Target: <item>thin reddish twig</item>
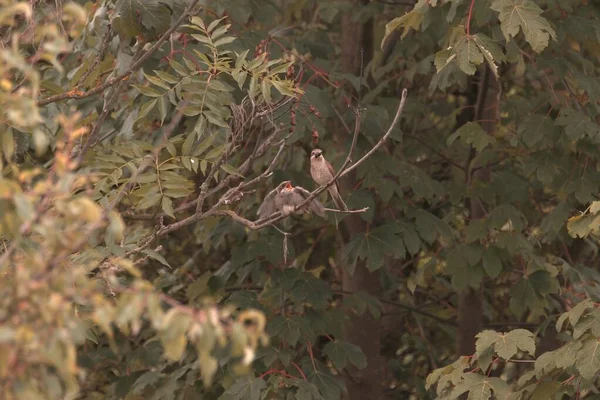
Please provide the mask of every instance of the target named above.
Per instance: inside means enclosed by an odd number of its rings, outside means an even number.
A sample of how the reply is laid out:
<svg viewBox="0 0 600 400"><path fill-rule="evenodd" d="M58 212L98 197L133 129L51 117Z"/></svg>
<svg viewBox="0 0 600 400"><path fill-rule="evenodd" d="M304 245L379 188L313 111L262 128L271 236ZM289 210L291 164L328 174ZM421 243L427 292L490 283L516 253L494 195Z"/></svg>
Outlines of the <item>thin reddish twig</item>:
<svg viewBox="0 0 600 400"><path fill-rule="evenodd" d="M476 0L471 0L471 3L469 9L466 26L466 33L469 38L470 35L470 23L472 18L472 14L475 1Z"/></svg>

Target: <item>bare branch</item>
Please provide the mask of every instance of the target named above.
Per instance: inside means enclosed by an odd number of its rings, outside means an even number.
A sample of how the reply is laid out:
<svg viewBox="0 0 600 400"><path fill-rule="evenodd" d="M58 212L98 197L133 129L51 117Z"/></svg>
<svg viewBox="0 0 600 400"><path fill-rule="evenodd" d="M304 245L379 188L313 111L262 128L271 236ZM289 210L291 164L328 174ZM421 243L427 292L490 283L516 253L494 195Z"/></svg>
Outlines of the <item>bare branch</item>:
<svg viewBox="0 0 600 400"><path fill-rule="evenodd" d="M360 159L350 167L342 172L338 172L339 177L343 177L356 168L363 162L373 154L377 149L383 145L383 144L391 134L395 127L398 123L404 107L406 101L407 95L407 89L403 89L400 102L395 116L388 130L372 149L368 152ZM327 187L331 185L328 183ZM337 177L334 178L337 179Z"/></svg>
<svg viewBox="0 0 600 400"><path fill-rule="evenodd" d="M364 208L353 210L341 210L328 208L324 208L325 212L326 211L337 213L353 214L356 213L363 213L369 210L369 207L364 207Z"/></svg>

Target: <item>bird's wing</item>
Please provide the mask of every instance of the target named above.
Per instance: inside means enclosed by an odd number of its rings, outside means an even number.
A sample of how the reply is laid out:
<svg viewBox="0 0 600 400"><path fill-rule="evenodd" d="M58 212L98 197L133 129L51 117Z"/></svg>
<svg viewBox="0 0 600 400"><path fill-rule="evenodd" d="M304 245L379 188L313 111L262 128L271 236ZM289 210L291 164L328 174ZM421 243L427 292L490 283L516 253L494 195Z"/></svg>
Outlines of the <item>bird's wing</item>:
<svg viewBox="0 0 600 400"><path fill-rule="evenodd" d="M283 182L274 189L266 195L261 205L257 211L257 215L260 219L268 217L277 211L277 208L275 202L275 197L280 191L283 186L285 186L285 182Z"/></svg>
<svg viewBox="0 0 600 400"><path fill-rule="evenodd" d="M310 192L304 188L299 186L295 186L293 190L294 190L294 194L295 193L302 196L305 199L310 196Z"/></svg>
<svg viewBox="0 0 600 400"><path fill-rule="evenodd" d="M332 177L335 176L336 173L334 169L330 163L326 160L325 161L326 165L329 171L330 172ZM338 183L337 180L334 184L334 185L338 191L338 193L340 192Z"/></svg>
<svg viewBox="0 0 600 400"><path fill-rule="evenodd" d="M320 201L315 198L310 202L309 206L309 210L314 213L322 217L326 216L325 215L325 211L324 207Z"/></svg>
<svg viewBox="0 0 600 400"><path fill-rule="evenodd" d="M324 216L325 212L323 205L314 197L308 205L308 210L320 216ZM303 201L310 196L310 192L304 188L297 185L294 189L294 196L298 196L298 200L300 200L297 204Z"/></svg>

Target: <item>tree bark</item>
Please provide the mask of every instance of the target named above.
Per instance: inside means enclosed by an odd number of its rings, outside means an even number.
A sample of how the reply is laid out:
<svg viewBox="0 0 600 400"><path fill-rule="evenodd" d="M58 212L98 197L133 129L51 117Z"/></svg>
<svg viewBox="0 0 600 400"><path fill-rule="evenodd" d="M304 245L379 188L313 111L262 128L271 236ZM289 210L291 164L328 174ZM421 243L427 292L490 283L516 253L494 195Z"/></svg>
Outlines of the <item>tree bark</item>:
<svg viewBox="0 0 600 400"><path fill-rule="evenodd" d="M346 384L348 392L346 398L350 400L381 399L384 391L385 363L381 355L381 320L374 319L369 312L365 312L362 316L350 315L345 327L345 340L360 347L367 358L367 367L362 371L350 366L346 380ZM361 65L361 49L363 49L364 66L373 58L373 24L372 19L363 25L352 19L356 13L348 13L342 17L341 46L341 69L345 72L359 76ZM380 290L379 273L368 271L364 263L358 262L353 275L347 273L347 268L343 268L343 291L354 292L362 290L376 295ZM344 227L346 239L350 238L355 234L365 231L366 225L357 213L346 217L340 227ZM343 144L350 140L349 135L338 122L334 121L334 134L338 143ZM348 193L356 179L353 172L340 183L343 192ZM366 3L359 0L349 0L353 5L354 10Z"/></svg>
<svg viewBox="0 0 600 400"><path fill-rule="evenodd" d="M458 293L458 324L456 348L457 355L472 355L475 351L475 337L483 328L483 291L481 287L477 289L468 288ZM489 135L493 135L496 129L496 125L499 118L499 98L501 91L499 83L487 66L478 77L473 78L479 80L476 86L477 90L472 118L472 122L478 122ZM476 181L489 182L491 173L490 168L480 168L475 173L471 173L475 156L475 151L472 147L467 166L467 183L470 187ZM468 205L471 221L484 218L486 214L485 206L481 199L471 198Z"/></svg>

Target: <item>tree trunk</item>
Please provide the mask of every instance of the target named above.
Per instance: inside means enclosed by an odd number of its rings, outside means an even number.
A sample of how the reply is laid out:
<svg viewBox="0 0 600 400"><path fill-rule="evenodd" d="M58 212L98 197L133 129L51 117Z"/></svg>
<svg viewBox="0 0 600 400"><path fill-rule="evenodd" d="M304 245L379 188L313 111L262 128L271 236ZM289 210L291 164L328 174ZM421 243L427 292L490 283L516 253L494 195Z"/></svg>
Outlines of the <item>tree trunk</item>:
<svg viewBox="0 0 600 400"><path fill-rule="evenodd" d="M477 289L466 289L458 294L458 308L457 355L472 355L475 351L475 335L483 329L483 292L481 287ZM489 136L494 134L499 116L499 98L501 91L499 83L487 66L479 76L473 79L479 79L477 86L477 93L472 121L479 123ZM481 168L471 175L476 150L471 149L467 170L467 184L472 185L476 180L488 182L491 174L490 168ZM470 217L472 221L485 217L486 213L485 206L481 200L472 198L469 203Z"/></svg>
<svg viewBox="0 0 600 400"><path fill-rule="evenodd" d="M375 319L367 312L361 316L351 315L345 325L345 340L360 347L367 358L367 367L363 370L348 367L348 375L346 379L349 400L376 400L381 398L384 388L384 361L381 355L381 320ZM372 20L362 25L352 19L357 13L349 13L343 16L341 38L341 70L359 76L361 60L361 49L363 49L364 62L365 66L373 57L373 25ZM343 291L354 292L362 290L376 295L380 290L379 274L369 272L363 263L359 262L356 266L354 274L350 275L345 267L343 274ZM351 238L355 234L365 231L366 226L363 220L355 213L346 217L341 225L347 233L347 238ZM349 135L339 123L334 121L334 133L338 143L345 144L350 140ZM353 173L347 178L343 179L341 183L343 193L347 193L352 187L356 179ZM349 0L353 5L355 10L364 4L359 0Z"/></svg>

